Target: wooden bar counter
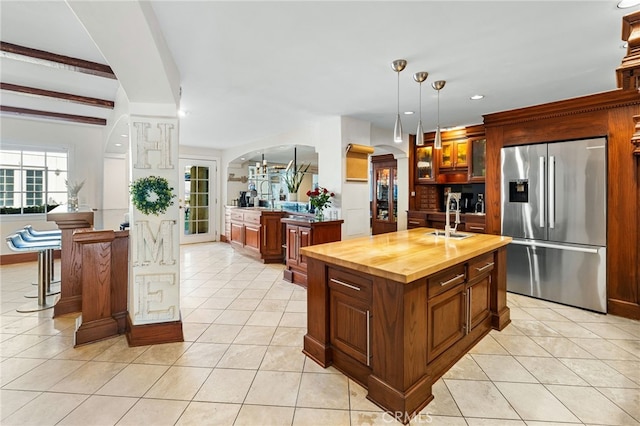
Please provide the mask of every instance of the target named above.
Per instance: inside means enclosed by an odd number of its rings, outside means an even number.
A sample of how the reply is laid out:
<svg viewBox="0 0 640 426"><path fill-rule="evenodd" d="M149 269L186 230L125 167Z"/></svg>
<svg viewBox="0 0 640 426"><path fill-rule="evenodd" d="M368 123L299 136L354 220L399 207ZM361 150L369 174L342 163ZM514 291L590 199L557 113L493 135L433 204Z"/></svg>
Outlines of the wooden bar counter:
<svg viewBox="0 0 640 426"><path fill-rule="evenodd" d="M60 298L54 307L54 317L73 312L80 312L82 309L82 282L81 278L82 256L81 250L73 242L73 234L76 229L80 229L93 228L94 220L94 213L91 209L82 207L79 211L68 211L66 205L61 205L46 214L46 221L54 221L62 232L61 253L61 291Z"/></svg>
<svg viewBox="0 0 640 426"><path fill-rule="evenodd" d="M510 323L509 309L506 305L506 246L512 238L478 233L461 240L430 235L430 228L417 228L409 230L301 248L301 252L308 257L308 331L304 338L304 353L325 368L332 365L367 389L369 399L390 413L395 418L406 423L433 399L431 386L436 381L493 328L500 330Z"/></svg>

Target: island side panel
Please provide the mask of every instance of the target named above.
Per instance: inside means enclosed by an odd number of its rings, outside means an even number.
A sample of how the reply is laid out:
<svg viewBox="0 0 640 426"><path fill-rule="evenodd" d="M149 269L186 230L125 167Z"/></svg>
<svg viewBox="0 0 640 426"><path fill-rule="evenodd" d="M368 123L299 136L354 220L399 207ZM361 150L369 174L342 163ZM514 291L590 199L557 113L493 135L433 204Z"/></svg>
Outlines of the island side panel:
<svg viewBox="0 0 640 426"><path fill-rule="evenodd" d="M493 329L502 330L511 322L510 317L510 310L507 305L507 292L506 253L506 245L496 251L494 259L495 264L492 272L491 301L490 299L491 309L491 322Z"/></svg>
<svg viewBox="0 0 640 426"><path fill-rule="evenodd" d="M307 333L304 338L303 352L320 365L325 368L332 364L332 356L330 346L329 323L329 292L327 282L327 269L325 263L316 259L308 258L307 263L308 284L307 291Z"/></svg>
<svg viewBox="0 0 640 426"><path fill-rule="evenodd" d="M368 382L368 398L377 404L390 411L401 414L407 421L411 416L433 399L431 388L432 382L427 373L427 309L427 294L426 279L421 279L409 284L405 284L380 278L375 278L373 288L372 322L373 326L372 338L373 370Z"/></svg>

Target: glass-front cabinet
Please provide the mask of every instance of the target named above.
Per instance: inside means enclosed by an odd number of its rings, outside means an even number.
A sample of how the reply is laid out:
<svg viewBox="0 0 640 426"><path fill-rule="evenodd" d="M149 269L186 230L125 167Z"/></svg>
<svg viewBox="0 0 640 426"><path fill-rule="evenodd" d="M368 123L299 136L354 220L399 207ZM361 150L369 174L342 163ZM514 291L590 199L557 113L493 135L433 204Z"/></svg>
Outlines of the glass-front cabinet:
<svg viewBox="0 0 640 426"><path fill-rule="evenodd" d="M393 232L397 230L397 162L391 153L387 155L375 156L371 157L373 176L372 224L372 234L374 235L389 232Z"/></svg>
<svg viewBox="0 0 640 426"><path fill-rule="evenodd" d="M433 143L430 143L423 146L416 146L415 154L416 170L416 179L418 183L435 182L434 153Z"/></svg>
<svg viewBox="0 0 640 426"><path fill-rule="evenodd" d="M460 169L468 167L468 143L467 139L460 139L462 140L443 141L442 146L439 165L440 169Z"/></svg>
<svg viewBox="0 0 640 426"><path fill-rule="evenodd" d="M486 138L479 138L477 139L473 139L469 142L471 153L470 152L471 160L469 167L469 181L484 182L486 174L486 167L485 163L486 159Z"/></svg>

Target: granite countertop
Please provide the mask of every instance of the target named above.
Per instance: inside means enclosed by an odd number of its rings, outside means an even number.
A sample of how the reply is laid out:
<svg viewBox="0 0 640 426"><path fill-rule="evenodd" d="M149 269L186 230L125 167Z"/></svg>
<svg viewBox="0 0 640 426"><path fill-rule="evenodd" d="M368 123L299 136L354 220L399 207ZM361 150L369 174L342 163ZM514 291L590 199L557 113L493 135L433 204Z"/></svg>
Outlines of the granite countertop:
<svg viewBox="0 0 640 426"><path fill-rule="evenodd" d="M301 253L311 258L365 273L405 283L409 283L480 255L497 249L510 243L512 238L486 234L463 233L472 235L472 237L460 240L428 235L434 229L426 228L416 228L409 230L401 231L305 247L301 249Z"/></svg>

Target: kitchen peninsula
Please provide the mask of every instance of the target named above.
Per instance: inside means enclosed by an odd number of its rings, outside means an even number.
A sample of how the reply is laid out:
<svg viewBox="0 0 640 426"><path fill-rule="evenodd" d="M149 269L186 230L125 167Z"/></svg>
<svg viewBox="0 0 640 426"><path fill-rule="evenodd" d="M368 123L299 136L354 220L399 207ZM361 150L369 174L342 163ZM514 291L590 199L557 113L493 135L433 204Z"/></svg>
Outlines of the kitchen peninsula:
<svg viewBox="0 0 640 426"><path fill-rule="evenodd" d="M482 234L464 234L471 237L460 239L432 235L429 227L408 230L308 247L300 250L308 259L308 331L304 338L304 353L323 367L334 366L367 389L369 399L405 423L432 400L431 386L470 349L492 329L501 330L510 323L509 309L506 305L506 246L512 238Z"/></svg>

